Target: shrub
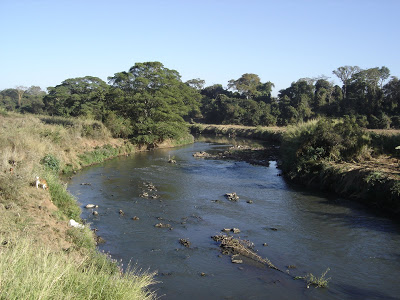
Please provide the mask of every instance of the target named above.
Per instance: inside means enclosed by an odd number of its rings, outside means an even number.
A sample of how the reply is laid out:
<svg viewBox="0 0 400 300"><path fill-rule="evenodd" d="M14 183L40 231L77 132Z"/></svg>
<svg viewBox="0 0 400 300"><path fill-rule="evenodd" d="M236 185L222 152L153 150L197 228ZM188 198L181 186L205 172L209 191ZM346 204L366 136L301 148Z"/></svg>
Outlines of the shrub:
<svg viewBox="0 0 400 300"><path fill-rule="evenodd" d="M48 168L49 169L55 172L58 172L60 169L60 161L54 156L50 154L46 154L41 160L41 164Z"/></svg>
<svg viewBox="0 0 400 300"><path fill-rule="evenodd" d="M346 117L342 122L324 118L317 121L312 121L290 129L284 134L282 145L282 158L283 162L282 167L284 172L308 173L318 171L321 160L337 161L344 160L351 160L366 152L365 148L369 143L368 135L358 126L355 118Z"/></svg>

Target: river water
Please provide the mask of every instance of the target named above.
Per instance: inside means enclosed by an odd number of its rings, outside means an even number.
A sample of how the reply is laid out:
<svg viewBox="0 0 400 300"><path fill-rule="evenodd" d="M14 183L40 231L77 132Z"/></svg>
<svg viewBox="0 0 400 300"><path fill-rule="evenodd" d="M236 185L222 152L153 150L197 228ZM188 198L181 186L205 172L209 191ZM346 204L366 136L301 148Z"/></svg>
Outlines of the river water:
<svg viewBox="0 0 400 300"><path fill-rule="evenodd" d="M392 221L372 214L357 205L327 194L320 194L292 187L279 175L280 171L273 160L269 167L254 166L244 162L200 159L191 156L196 151L221 151L233 144L249 142L234 140L215 141L204 138L191 145L172 149L161 149L118 158L84 169L70 179L68 189L82 205L83 216L106 242L98 247L127 265L129 261L151 271L158 271L156 278L159 283L152 287L162 299L400 299L400 225ZM219 234L223 228L239 228L241 232L233 235L253 242L258 255L269 260L284 273L268 268L258 263L245 259L243 264L232 263L229 256L221 254L218 244L211 239L212 235ZM331 277L328 288L308 288L304 280L294 280L294 276L303 276L309 273L319 276L330 267L326 277ZM223 194L236 191L240 198L237 202L228 201ZM98 217L83 207L89 203L97 204ZM191 242L191 248L186 248L179 243L181 237ZM145 183L153 183L157 191L149 191ZM154 226L159 223L168 224L173 228L159 228ZM177 164L168 163L168 157L174 157ZM143 192L148 192L149 198L140 197Z"/></svg>

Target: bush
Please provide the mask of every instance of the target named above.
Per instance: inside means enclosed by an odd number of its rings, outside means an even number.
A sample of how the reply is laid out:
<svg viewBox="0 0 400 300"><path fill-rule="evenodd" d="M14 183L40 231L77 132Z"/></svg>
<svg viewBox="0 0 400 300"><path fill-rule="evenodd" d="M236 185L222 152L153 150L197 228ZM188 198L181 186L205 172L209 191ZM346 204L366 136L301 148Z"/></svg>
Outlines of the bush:
<svg viewBox="0 0 400 300"><path fill-rule="evenodd" d="M41 164L45 166L47 168L55 172L58 172L60 169L60 161L54 156L50 154L46 154L41 160Z"/></svg>
<svg viewBox="0 0 400 300"><path fill-rule="evenodd" d="M282 167L284 172L288 173L293 172L302 174L303 173L318 172L321 160L335 161L346 160L351 160L357 158L360 154L365 153L365 148L369 143L368 137L362 129L358 126L355 118L346 117L343 121L337 121L329 119L322 119L304 124L290 129L284 134L282 145L282 158L283 162Z"/></svg>

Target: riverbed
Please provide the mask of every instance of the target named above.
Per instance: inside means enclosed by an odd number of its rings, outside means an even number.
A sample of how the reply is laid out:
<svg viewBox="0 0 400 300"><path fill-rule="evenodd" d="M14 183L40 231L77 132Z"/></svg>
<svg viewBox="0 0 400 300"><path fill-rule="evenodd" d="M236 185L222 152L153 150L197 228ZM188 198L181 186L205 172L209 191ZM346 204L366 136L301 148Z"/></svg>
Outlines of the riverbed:
<svg viewBox="0 0 400 300"><path fill-rule="evenodd" d="M160 282L152 288L164 299L400 299L400 225L388 219L374 215L359 205L328 194L313 192L291 186L281 177L276 161L270 161L269 167L252 165L245 162L194 158L193 153L202 151L213 152L223 151L232 145L245 144L253 141L227 139L215 140L207 137L197 140L194 144L178 148L156 150L118 158L84 169L70 179L68 189L77 199L83 210L82 218L90 224L105 241L98 249L108 252L126 266L130 263L159 273L155 279ZM241 233L228 233L254 243L254 250L259 256L269 259L282 273L252 260L244 259L242 264L232 263L230 257L221 253L217 243L210 237L220 233L223 228L239 228ZM329 268L326 277L330 277L328 288L308 287L304 280L294 280L309 273L319 276ZM82 208L89 203L97 204L98 215L92 215L93 210ZM230 201L224 195L235 191L239 197L239 201ZM179 243L180 238L191 242L188 248ZM168 163L172 157L177 163Z"/></svg>

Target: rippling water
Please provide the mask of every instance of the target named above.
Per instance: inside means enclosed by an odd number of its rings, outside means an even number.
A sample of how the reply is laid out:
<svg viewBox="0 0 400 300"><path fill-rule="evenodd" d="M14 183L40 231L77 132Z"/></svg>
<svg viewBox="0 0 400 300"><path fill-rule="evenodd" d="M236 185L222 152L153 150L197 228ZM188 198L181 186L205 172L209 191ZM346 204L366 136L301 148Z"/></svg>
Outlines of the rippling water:
<svg viewBox="0 0 400 300"><path fill-rule="evenodd" d="M69 190L83 206L91 202L98 205L99 216L93 216L90 210L83 209L83 216L106 242L98 247L127 264L131 261L144 269L158 270L158 284L154 288L162 299L400 299L400 226L392 221L372 215L355 204L349 204L344 200L332 196L291 188L280 175L275 162L271 162L269 167L253 166L243 162L196 159L191 155L198 151L216 151L226 149L233 140L225 140L223 144L212 143L206 140L185 147L158 150L110 160L102 164L84 169L69 181ZM228 256L221 255L217 243L210 238L223 228L239 228L242 232L236 235L254 242L258 255L269 259L276 266L289 274L276 271L246 259L243 264L233 264ZM310 272L318 276L329 267L327 276L331 278L328 289L306 287L305 281L292 279ZM139 197L143 191L148 191L143 182L152 182L158 191L149 191L149 196L156 194L159 198L155 199ZM239 202L231 202L223 196L229 192L236 192L240 197ZM191 248L185 248L179 242L180 237L191 241ZM157 223L170 224L172 229L154 227ZM177 164L168 164L168 156L176 158ZM124 211L123 216L118 213L120 209ZM140 220L131 220L136 215ZM289 265L297 267L288 269Z"/></svg>

